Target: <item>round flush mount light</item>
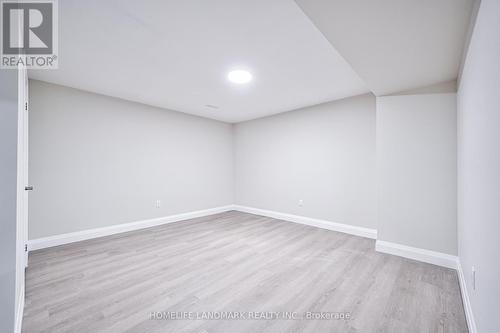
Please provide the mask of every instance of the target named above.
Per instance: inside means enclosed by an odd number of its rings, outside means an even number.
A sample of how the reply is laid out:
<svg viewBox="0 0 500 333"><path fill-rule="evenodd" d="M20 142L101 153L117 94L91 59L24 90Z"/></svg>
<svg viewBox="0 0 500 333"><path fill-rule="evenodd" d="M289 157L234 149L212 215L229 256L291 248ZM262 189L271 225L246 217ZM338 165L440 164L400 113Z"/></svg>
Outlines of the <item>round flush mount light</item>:
<svg viewBox="0 0 500 333"><path fill-rule="evenodd" d="M230 72L229 72L227 76L228 80L234 83L239 84L244 84L249 82L253 79L251 73L245 70L234 70Z"/></svg>

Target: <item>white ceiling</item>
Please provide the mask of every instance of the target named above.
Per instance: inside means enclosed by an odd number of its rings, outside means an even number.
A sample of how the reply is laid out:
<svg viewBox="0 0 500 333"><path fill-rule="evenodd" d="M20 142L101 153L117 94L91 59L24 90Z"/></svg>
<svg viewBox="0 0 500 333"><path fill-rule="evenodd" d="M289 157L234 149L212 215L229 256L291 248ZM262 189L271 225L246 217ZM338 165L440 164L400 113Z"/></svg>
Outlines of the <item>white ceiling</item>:
<svg viewBox="0 0 500 333"><path fill-rule="evenodd" d="M300 9L293 0L228 0L161 1L101 0L86 1L76 0L59 0L59 70L30 71L31 78L134 101L229 122L238 122L368 92L364 83ZM238 86L227 81L226 76L231 69L248 69L255 77L250 84ZM206 104L218 106L218 110L210 107Z"/></svg>
<svg viewBox="0 0 500 333"><path fill-rule="evenodd" d="M473 0L295 0L319 29L339 52L346 59L365 82L368 88L377 95L382 95L429 85L457 78L463 48L472 8Z"/></svg>

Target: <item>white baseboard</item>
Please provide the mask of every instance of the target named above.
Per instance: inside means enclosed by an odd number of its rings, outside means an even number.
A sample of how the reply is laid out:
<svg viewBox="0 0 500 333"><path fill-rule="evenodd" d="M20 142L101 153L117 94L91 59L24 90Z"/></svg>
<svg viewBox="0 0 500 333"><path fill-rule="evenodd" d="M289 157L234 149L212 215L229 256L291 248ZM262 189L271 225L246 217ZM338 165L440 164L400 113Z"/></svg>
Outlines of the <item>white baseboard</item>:
<svg viewBox="0 0 500 333"><path fill-rule="evenodd" d="M122 224L115 225L52 236L30 240L28 242L28 250L31 251L96 238L160 225L198 217L206 216L232 210L236 210L253 214L267 216L279 219L345 233L373 239L377 238L377 230L344 224L289 214L236 205L228 205L210 209L180 214L157 218Z"/></svg>
<svg viewBox="0 0 500 333"><path fill-rule="evenodd" d="M411 259L436 265L454 269L457 269L457 262L458 258L455 256L439 252L423 249L385 241L377 240L376 243L376 251Z"/></svg>
<svg viewBox="0 0 500 333"><path fill-rule="evenodd" d="M25 292L24 283L21 289L21 294L19 297L18 308L16 309L15 318L15 323L14 332L17 333L21 333L22 329L22 323L24 311L25 299Z"/></svg>
<svg viewBox="0 0 500 333"><path fill-rule="evenodd" d="M259 215L270 217L278 219L325 229L349 234L373 239L377 239L377 230L333 222L301 216L278 212L256 208L238 205L234 205L234 210Z"/></svg>
<svg viewBox="0 0 500 333"><path fill-rule="evenodd" d="M92 229L69 233L52 236L30 240L28 242L28 250L31 251L80 241L107 236L125 232L147 228L164 224L220 213L235 209L232 205L228 205L219 207L191 212L156 218L128 223L114 225L106 227Z"/></svg>
<svg viewBox="0 0 500 333"><path fill-rule="evenodd" d="M457 261L457 270L460 287L462 299L463 304L466 318L469 331L469 333L477 333L477 330L469 296L465 279L461 264L459 258Z"/></svg>

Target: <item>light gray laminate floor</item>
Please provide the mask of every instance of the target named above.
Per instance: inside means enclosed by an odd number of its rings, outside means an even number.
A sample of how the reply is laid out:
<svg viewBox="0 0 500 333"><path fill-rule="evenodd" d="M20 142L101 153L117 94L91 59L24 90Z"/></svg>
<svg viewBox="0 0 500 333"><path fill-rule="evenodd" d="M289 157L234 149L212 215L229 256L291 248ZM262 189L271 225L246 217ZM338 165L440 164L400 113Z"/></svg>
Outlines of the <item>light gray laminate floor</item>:
<svg viewBox="0 0 500 333"><path fill-rule="evenodd" d="M237 212L228 212L215 215L37 251L30 253L27 274L23 332L296 332L467 332L456 271L375 252L373 240L254 215ZM241 320L151 320L152 312L160 312L159 317L173 312L189 312L190 316L231 315L251 316L250 312L257 316L271 315L267 311L278 312L282 315L295 316L295 319ZM307 311L350 314L350 319L298 320Z"/></svg>

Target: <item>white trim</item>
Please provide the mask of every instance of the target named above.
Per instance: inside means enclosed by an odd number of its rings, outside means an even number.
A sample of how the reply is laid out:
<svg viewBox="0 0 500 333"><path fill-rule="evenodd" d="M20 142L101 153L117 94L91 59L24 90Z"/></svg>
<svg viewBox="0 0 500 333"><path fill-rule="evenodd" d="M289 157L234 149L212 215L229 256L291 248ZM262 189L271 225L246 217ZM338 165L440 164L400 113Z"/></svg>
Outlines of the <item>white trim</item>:
<svg viewBox="0 0 500 333"><path fill-rule="evenodd" d="M24 311L25 299L25 292L24 283L23 285L20 293L20 297L16 311L15 318L15 325L14 332L17 333L21 333L22 331L22 323Z"/></svg>
<svg viewBox="0 0 500 333"><path fill-rule="evenodd" d="M385 241L377 240L376 243L376 251L390 254L411 259L436 265L454 269L457 269L457 262L458 258L455 256L439 252L423 249Z"/></svg>
<svg viewBox="0 0 500 333"><path fill-rule="evenodd" d="M477 329L476 325L468 292L466 282L460 261L458 258L457 263L457 270L460 287L462 298L463 305L466 318L469 331L469 333L477 333Z"/></svg>
<svg viewBox="0 0 500 333"><path fill-rule="evenodd" d="M377 230L368 228L339 223L323 220L290 214L267 210L239 205L234 205L234 210L257 215L261 215L291 222L312 226L320 228L354 235L373 239L377 239Z"/></svg>
<svg viewBox="0 0 500 333"><path fill-rule="evenodd" d="M303 224L354 235L374 239L377 237L377 230L311 218L289 214L238 205L229 205L220 207L168 216L128 223L114 225L106 227L91 229L41 238L28 240L28 250L31 251L96 238L160 225L219 213L232 210L271 217L292 222Z"/></svg>
<svg viewBox="0 0 500 333"><path fill-rule="evenodd" d="M114 225L106 227L92 229L69 233L52 236L30 240L28 242L28 247L29 251L41 249L85 240L102 237L130 231L137 230L179 221L225 212L233 209L233 205L229 205L191 212L144 220L128 223Z"/></svg>

